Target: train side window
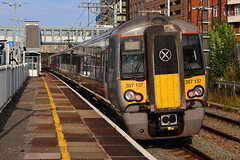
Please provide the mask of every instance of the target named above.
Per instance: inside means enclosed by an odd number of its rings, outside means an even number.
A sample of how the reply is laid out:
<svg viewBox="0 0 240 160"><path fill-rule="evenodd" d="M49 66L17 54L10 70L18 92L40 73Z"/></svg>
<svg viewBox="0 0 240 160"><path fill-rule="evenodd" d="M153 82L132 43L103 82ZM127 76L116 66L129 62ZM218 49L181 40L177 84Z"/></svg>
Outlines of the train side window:
<svg viewBox="0 0 240 160"><path fill-rule="evenodd" d="M182 39L183 46L184 64L185 75L186 74L191 74L191 73L198 74L202 74L203 70L203 65L202 48L201 50L199 35L197 34L183 34L183 41ZM187 73L188 71L189 73Z"/></svg>

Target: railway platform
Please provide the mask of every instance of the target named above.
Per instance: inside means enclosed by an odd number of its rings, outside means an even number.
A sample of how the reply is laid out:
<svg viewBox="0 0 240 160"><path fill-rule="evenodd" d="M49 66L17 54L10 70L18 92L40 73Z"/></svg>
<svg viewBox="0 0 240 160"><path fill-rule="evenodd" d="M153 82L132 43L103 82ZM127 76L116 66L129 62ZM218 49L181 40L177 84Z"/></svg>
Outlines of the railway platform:
<svg viewBox="0 0 240 160"><path fill-rule="evenodd" d="M48 73L42 73L41 77L32 78L27 81L19 92L15 95L11 101L5 108L1 114L0 118L1 122L0 129L0 159L17 159L32 160L39 159L46 160L71 159L75 160L88 159L110 159L117 160L126 159L133 160L156 159L146 151L120 129L111 122L103 115L60 80Z"/></svg>

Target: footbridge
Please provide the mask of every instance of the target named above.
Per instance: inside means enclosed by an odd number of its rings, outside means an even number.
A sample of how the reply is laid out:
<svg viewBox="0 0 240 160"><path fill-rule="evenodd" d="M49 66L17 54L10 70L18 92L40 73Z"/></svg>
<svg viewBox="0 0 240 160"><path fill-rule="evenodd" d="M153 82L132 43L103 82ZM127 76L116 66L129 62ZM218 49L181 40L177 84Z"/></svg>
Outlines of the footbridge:
<svg viewBox="0 0 240 160"><path fill-rule="evenodd" d="M14 39L14 35L16 36L16 40L15 44L19 51L26 49L28 51L37 51L43 53L57 53L67 48L69 44L77 44L82 42L102 33L111 28L111 26L107 26L85 27L62 27L40 26L40 21L25 21L23 26L16 27L16 34L14 31L14 27L8 27L0 26L0 40L5 40L8 42L12 42Z"/></svg>

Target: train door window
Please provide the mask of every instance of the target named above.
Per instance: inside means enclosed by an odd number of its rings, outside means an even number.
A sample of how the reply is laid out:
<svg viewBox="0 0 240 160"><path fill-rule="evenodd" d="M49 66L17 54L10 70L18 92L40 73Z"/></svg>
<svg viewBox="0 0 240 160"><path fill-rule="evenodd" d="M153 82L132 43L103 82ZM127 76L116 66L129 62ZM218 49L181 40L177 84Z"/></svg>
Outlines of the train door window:
<svg viewBox="0 0 240 160"><path fill-rule="evenodd" d="M80 75L84 74L83 73L83 63L84 65L83 61L83 58L84 57L80 56Z"/></svg>
<svg viewBox="0 0 240 160"><path fill-rule="evenodd" d="M100 62L101 60L100 65L100 80L102 81L103 80L104 68L104 59L105 61L104 56L104 51L103 53L102 51L101 55L100 59L101 57Z"/></svg>
<svg viewBox="0 0 240 160"><path fill-rule="evenodd" d="M35 71L38 67L38 59L37 61L38 58L37 57L33 57L33 69L35 69Z"/></svg>
<svg viewBox="0 0 240 160"><path fill-rule="evenodd" d="M203 59L202 55L202 51L200 43L199 35L197 34L183 34L183 41L182 39L183 45L184 63L184 65L185 75L198 74L203 74L204 72L202 59Z"/></svg>
<svg viewBox="0 0 240 160"><path fill-rule="evenodd" d="M91 56L87 56L87 72L86 74L89 78L91 71Z"/></svg>
<svg viewBox="0 0 240 160"><path fill-rule="evenodd" d="M101 75L100 71L101 73L101 54L99 51L96 55L96 79L99 80L100 80L100 75Z"/></svg>
<svg viewBox="0 0 240 160"><path fill-rule="evenodd" d="M173 35L162 35L158 36L155 36L153 42L154 40L154 61L155 71L155 75L167 74L171 74L178 73L178 66L176 42L176 37Z"/></svg>
<svg viewBox="0 0 240 160"><path fill-rule="evenodd" d="M92 54L91 59L91 67L90 65L91 69L91 76L94 80L95 79L95 75L96 65L96 55L94 54Z"/></svg>
<svg viewBox="0 0 240 160"><path fill-rule="evenodd" d="M83 75L86 76L87 75L86 71L87 73L87 56L84 56L83 59Z"/></svg>
<svg viewBox="0 0 240 160"><path fill-rule="evenodd" d="M144 78L144 54L143 41L143 37L127 37L121 39L121 78L124 79L139 79Z"/></svg>
<svg viewBox="0 0 240 160"><path fill-rule="evenodd" d="M32 57L28 57L27 60L28 58L27 63L28 61L28 67L29 71L31 69L33 69L32 61Z"/></svg>

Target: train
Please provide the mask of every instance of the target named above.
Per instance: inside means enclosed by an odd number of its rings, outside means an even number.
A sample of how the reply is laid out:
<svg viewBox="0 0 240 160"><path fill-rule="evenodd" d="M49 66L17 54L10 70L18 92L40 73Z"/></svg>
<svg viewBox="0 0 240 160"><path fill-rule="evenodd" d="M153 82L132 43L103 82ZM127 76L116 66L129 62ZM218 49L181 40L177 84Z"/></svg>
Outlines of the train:
<svg viewBox="0 0 240 160"><path fill-rule="evenodd" d="M205 113L205 107L207 103L207 74L202 44L201 34L197 26L188 22L172 17L161 15L149 15L130 20L102 34L63 51L63 52L49 57L49 66L51 70L71 77L75 81L92 94L94 94L96 100L106 103L106 110L112 110L116 115L116 120L125 131L134 139L139 140L163 139L189 137L199 133L202 125Z"/></svg>

